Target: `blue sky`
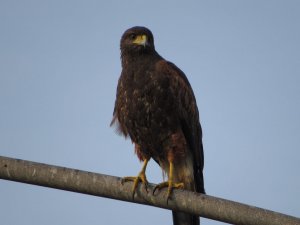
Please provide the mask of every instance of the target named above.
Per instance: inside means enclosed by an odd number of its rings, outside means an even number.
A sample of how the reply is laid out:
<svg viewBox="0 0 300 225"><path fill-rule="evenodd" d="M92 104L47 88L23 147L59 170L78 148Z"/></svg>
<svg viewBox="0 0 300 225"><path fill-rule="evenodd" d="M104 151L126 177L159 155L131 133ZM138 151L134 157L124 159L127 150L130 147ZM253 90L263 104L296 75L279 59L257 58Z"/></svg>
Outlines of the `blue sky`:
<svg viewBox="0 0 300 225"><path fill-rule="evenodd" d="M157 51L184 71L190 81L197 99L204 134L205 168L205 187L208 194L265 208L299 217L300 187L299 173L300 169L300 28L300 1L193 1L177 3L170 1L61 1L0 1L0 155L119 176L136 175L142 167L134 154L131 142L117 135L109 126L112 114L118 77L121 71L119 45L121 35L127 28L137 25L147 26L153 32ZM166 210L23 184L0 180L1 224L45 224L125 224L171 224L171 213ZM155 183L162 181L162 172L155 163L151 162L147 171L149 181ZM214 221L202 219L202 224L221 224Z"/></svg>

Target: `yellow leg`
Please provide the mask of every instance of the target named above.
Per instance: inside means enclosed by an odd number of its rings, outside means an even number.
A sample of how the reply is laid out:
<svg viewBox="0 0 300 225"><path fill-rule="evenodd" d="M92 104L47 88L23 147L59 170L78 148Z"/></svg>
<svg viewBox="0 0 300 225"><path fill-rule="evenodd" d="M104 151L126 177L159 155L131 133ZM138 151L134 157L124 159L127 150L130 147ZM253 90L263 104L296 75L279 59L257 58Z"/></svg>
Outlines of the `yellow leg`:
<svg viewBox="0 0 300 225"><path fill-rule="evenodd" d="M170 198L172 191L173 188L184 188L184 183L175 183L173 182L174 178L174 165L172 161L170 162L169 173L168 180L167 182L163 182L155 186L154 190L153 191L153 195L157 188L159 190L165 187L168 187L167 194L167 201Z"/></svg>
<svg viewBox="0 0 300 225"><path fill-rule="evenodd" d="M133 177L132 176L124 177L121 181L123 185L125 183L123 182L132 181L134 182L132 190L132 196L134 199L134 195L135 193L139 182L142 182L144 185L147 192L148 183L145 172L146 172L146 168L148 163L150 159L145 159L141 170L138 175L139 176Z"/></svg>

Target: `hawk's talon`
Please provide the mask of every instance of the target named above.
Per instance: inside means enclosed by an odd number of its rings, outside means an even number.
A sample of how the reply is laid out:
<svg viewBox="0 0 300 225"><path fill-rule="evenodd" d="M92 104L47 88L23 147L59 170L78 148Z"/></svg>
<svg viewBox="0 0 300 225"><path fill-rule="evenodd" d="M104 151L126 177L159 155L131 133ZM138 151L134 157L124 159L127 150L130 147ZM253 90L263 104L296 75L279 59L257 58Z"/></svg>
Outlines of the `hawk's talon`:
<svg viewBox="0 0 300 225"><path fill-rule="evenodd" d="M134 198L134 195L138 186L139 182L142 182L144 186L147 193L148 193L148 182L144 173L140 172L138 176L134 177L135 176L130 176L122 178L121 182L122 186L125 182L132 181L133 183L133 189L132 187L133 196Z"/></svg>
<svg viewBox="0 0 300 225"><path fill-rule="evenodd" d="M183 189L184 187L184 183L173 183L173 182L169 180L170 181L163 182L156 185L153 190L153 195L157 189L160 190L166 187L168 188L167 191L167 203L170 198L171 200L171 195L173 187L174 188L179 189Z"/></svg>
<svg viewBox="0 0 300 225"><path fill-rule="evenodd" d="M184 183L180 182L174 182L174 176L173 178L174 172L174 166L173 161L170 160L169 164L170 164L168 180L169 181L163 182L159 184L154 187L153 193L153 195L156 190L156 189L160 189L159 190L165 187L168 187L167 192L167 202L168 204L168 200L171 199L171 195L173 187L174 188L184 188Z"/></svg>
<svg viewBox="0 0 300 225"><path fill-rule="evenodd" d="M122 178L121 183L123 186L124 182L133 181L134 183L133 182L132 194L132 198L134 198L134 195L138 186L139 182L142 182L144 186L147 193L148 193L148 183L145 172L147 164L149 160L147 158L144 162L144 164L141 171L138 175L139 176L133 177L135 176L130 176Z"/></svg>

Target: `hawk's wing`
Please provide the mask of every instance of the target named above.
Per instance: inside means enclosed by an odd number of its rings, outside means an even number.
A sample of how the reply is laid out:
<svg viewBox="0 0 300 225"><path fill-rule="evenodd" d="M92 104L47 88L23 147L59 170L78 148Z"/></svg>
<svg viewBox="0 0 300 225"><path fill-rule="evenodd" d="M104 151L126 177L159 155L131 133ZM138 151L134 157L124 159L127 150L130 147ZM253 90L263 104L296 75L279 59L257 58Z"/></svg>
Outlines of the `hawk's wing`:
<svg viewBox="0 0 300 225"><path fill-rule="evenodd" d="M121 134L125 136L125 139L128 135L128 132L125 126L121 124L118 118L119 110L122 110L122 106L121 108L120 106L124 105L125 98L124 94L123 79L123 75L122 73L120 77L119 77L117 89L116 96L115 104L114 108L112 122L111 120L110 126L114 126L115 127L115 131L119 134Z"/></svg>
<svg viewBox="0 0 300 225"><path fill-rule="evenodd" d="M159 68L165 75L169 76L170 81L170 85L177 104L177 111L180 121L182 130L193 156L194 179L195 181L196 191L201 193L205 193L204 189L203 172L202 174L204 163L204 157L202 141L202 131L201 126L199 120L199 114L194 94L190 84L187 78L183 72L176 66L174 64L164 60L162 60L158 63Z"/></svg>

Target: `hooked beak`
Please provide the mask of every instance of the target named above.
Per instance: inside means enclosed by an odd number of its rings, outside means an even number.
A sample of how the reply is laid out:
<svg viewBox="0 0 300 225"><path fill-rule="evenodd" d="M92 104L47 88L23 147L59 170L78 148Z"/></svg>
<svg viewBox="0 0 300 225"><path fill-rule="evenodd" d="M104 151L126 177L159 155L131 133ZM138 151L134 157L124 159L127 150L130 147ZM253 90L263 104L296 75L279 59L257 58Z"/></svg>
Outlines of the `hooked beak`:
<svg viewBox="0 0 300 225"><path fill-rule="evenodd" d="M139 45L143 45L145 47L147 44L148 46L147 37L146 35L138 35L134 41L132 42Z"/></svg>

